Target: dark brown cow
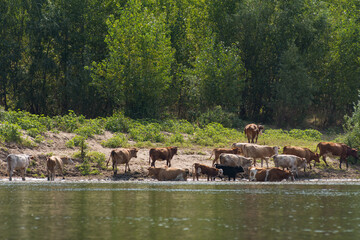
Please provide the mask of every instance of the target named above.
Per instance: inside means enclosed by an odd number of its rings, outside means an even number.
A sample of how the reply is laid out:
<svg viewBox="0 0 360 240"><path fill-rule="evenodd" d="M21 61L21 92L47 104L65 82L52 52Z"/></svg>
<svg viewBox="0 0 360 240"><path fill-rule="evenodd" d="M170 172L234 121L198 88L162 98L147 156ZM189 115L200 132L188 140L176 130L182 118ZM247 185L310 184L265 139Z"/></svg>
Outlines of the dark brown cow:
<svg viewBox="0 0 360 240"><path fill-rule="evenodd" d="M287 170L282 170L278 168L258 168L254 167L250 169L250 176L249 180L252 181L281 181L285 179L288 180L294 180L294 178L293 173Z"/></svg>
<svg viewBox="0 0 360 240"><path fill-rule="evenodd" d="M149 152L149 163L150 165L150 160L152 160L151 165L151 166L155 167L155 161L158 160L162 161L166 160L166 165L169 167L171 167L171 161L174 155L177 154L177 147L166 147L164 148L151 148Z"/></svg>
<svg viewBox="0 0 360 240"><path fill-rule="evenodd" d="M203 174L207 175L207 181L209 181L210 177L212 181L215 180L215 177L224 175L223 174L223 170L207 166L202 164L196 163L194 163L192 167L193 169L193 180L195 180L195 176L198 181L199 175L199 174Z"/></svg>
<svg viewBox="0 0 360 240"><path fill-rule="evenodd" d="M106 166L108 166L110 159L112 159L112 165L114 172L114 177L117 173L117 165L120 164L125 164L125 172L126 174L126 170L130 171L129 162L132 157L138 158L137 157L138 148L119 148L118 149L112 150Z"/></svg>
<svg viewBox="0 0 360 240"><path fill-rule="evenodd" d="M320 158L322 156L327 167L328 165L326 161L326 156L330 155L335 156L339 156L340 158L340 162L339 167L341 170L341 165L344 160L345 160L347 169L348 169L348 164L347 157L352 156L358 159L358 150L355 149L350 147L345 144L341 143L323 142L321 142L317 145L316 152L319 147L320 152L319 154Z"/></svg>
<svg viewBox="0 0 360 240"><path fill-rule="evenodd" d="M238 148L227 149L225 148L214 148L212 152L210 157L209 158L210 160L213 154L215 155L215 159L213 161L212 166L214 166L216 162L217 164L218 162L218 161L220 154L225 153L235 154L239 154L241 150Z"/></svg>
<svg viewBox="0 0 360 240"><path fill-rule="evenodd" d="M255 139L255 143L257 143L258 136L264 129L265 128L261 125L251 124L245 125L244 132L248 139L248 143L254 143L254 139Z"/></svg>
<svg viewBox="0 0 360 240"><path fill-rule="evenodd" d="M283 149L283 154L295 155L296 156L306 159L307 163L310 167L311 170L311 165L310 163L313 159L314 161L314 166L315 168L315 163L320 163L320 157L318 153L316 153L312 152L309 148L305 148L292 146L285 146Z"/></svg>

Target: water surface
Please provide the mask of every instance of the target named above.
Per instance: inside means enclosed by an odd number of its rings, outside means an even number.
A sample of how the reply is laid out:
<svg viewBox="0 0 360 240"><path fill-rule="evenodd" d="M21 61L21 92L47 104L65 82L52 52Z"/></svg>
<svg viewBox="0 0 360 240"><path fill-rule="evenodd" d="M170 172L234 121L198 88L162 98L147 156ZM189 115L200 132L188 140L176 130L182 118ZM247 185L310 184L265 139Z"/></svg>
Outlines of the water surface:
<svg viewBox="0 0 360 240"><path fill-rule="evenodd" d="M217 182L213 183L203 182L79 182L59 181L50 183L43 181L12 182L0 181L0 239L7 239L320 239L357 239L360 235L360 182L319 182L281 183Z"/></svg>

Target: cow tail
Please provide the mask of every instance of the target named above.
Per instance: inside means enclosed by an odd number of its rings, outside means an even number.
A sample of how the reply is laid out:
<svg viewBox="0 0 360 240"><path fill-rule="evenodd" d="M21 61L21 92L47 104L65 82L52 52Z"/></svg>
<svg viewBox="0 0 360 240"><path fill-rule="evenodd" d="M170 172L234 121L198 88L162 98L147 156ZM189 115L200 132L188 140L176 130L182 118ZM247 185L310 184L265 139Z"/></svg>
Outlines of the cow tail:
<svg viewBox="0 0 360 240"><path fill-rule="evenodd" d="M108 165L111 158L112 160L113 151L111 151L109 158L107 162L106 167L108 167Z"/></svg>
<svg viewBox="0 0 360 240"><path fill-rule="evenodd" d="M211 158L214 153L214 149L211 153L211 154L209 158L210 160Z"/></svg>

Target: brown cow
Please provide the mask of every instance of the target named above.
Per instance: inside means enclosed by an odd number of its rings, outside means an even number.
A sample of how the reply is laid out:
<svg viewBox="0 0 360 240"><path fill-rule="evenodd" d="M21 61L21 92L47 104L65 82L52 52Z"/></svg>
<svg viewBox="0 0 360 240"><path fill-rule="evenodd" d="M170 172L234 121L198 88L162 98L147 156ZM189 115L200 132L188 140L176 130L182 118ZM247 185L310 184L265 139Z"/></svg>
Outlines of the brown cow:
<svg viewBox="0 0 360 240"><path fill-rule="evenodd" d="M166 147L164 148L151 148L149 152L149 165L150 163L150 159L152 160L151 165L151 166L155 167L155 161L158 160L162 161L165 160L167 161L166 164L169 167L171 167L171 161L173 157L173 156L177 154L177 147Z"/></svg>
<svg viewBox="0 0 360 240"><path fill-rule="evenodd" d="M152 167L148 168L150 178L151 177L153 177L160 181L187 181L187 177L189 173L189 169L182 169L174 168L170 168L166 166L165 168L158 168Z"/></svg>
<svg viewBox="0 0 360 240"><path fill-rule="evenodd" d="M341 170L341 165L344 160L345 160L347 169L348 169L348 164L347 157L352 156L358 159L358 151L355 149L350 147L345 144L341 143L323 142L321 142L317 145L316 152L319 147L320 152L319 154L320 158L322 156L327 167L328 165L326 161L326 156L340 156L340 162L339 167Z"/></svg>
<svg viewBox="0 0 360 240"><path fill-rule="evenodd" d="M256 168L254 167L250 169L250 176L249 180L252 181L281 181L285 179L288 180L294 180L294 177L292 172L286 170L282 170L278 168Z"/></svg>
<svg viewBox="0 0 360 240"><path fill-rule="evenodd" d="M208 182L210 177L212 182L214 179L215 181L215 177L224 175L223 174L223 170L212 167L207 166L202 164L196 163L194 163L192 167L193 169L193 179L195 182L195 176L198 181L199 175L199 174L203 174L207 175L207 180Z"/></svg>
<svg viewBox="0 0 360 240"><path fill-rule="evenodd" d="M55 169L58 168L60 173L61 173L63 179L65 179L63 172L64 166L64 164L73 164L73 160L67 157L53 156L47 158L47 165L48 181L54 181L56 175L55 173Z"/></svg>
<svg viewBox="0 0 360 240"><path fill-rule="evenodd" d="M296 156L306 159L307 163L310 167L311 170L311 165L310 163L313 159L314 161L314 166L315 168L315 163L319 163L320 161L320 157L318 153L316 153L312 152L309 148L305 148L292 146L285 146L283 149L283 154L295 155Z"/></svg>
<svg viewBox="0 0 360 240"><path fill-rule="evenodd" d="M245 126L244 131L244 132L248 139L248 142L249 144L251 139L251 143L254 143L254 139L255 139L255 143L257 143L258 136L264 129L265 128L261 125L257 125L252 123Z"/></svg>
<svg viewBox="0 0 360 240"><path fill-rule="evenodd" d="M129 166L129 162L132 157L137 158L137 154L138 150L137 148L119 148L111 151L109 158L106 165L107 167L111 158L112 160L112 165L114 173L114 177L117 173L117 165L120 164L125 164L125 174L128 168L128 171L131 171Z"/></svg>
<svg viewBox="0 0 360 240"><path fill-rule="evenodd" d="M217 164L218 162L218 161L220 154L225 153L235 154L239 154L241 150L238 148L227 149L225 148L214 148L212 152L210 157L209 158L210 160L213 154L215 155L215 159L213 161L212 166L214 166L216 162Z"/></svg>

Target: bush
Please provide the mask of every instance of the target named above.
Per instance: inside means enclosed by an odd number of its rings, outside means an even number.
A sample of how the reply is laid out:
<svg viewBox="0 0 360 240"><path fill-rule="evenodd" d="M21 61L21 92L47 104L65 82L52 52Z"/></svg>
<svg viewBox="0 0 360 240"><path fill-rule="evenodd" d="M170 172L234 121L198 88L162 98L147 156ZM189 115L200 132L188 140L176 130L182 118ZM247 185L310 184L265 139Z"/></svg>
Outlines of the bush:
<svg viewBox="0 0 360 240"><path fill-rule="evenodd" d="M94 152L87 152L84 157L84 159L82 163L76 166L79 170L82 176L83 175L96 175L100 173L99 169L101 169L105 170L106 168L105 163L106 159L105 154L92 151ZM75 153L73 157L77 158L81 157L81 153L79 152ZM95 168L91 165L96 165L96 167Z"/></svg>
<svg viewBox="0 0 360 240"><path fill-rule="evenodd" d="M9 142L21 143L22 141L22 137L21 139L22 134L21 133L21 129L19 125L6 122L5 122L1 124L0 125L0 134L4 140L4 141Z"/></svg>
<svg viewBox="0 0 360 240"><path fill-rule="evenodd" d="M161 125L162 130L167 132L174 133L180 133L193 134L196 128L195 126L190 123L186 120L165 120Z"/></svg>
<svg viewBox="0 0 360 240"><path fill-rule="evenodd" d="M161 133L161 127L160 125L156 123L152 123L148 124L145 126L139 123L133 123L129 131L129 138L133 139L135 141L146 142L144 141L159 142L165 142L165 137L163 133Z"/></svg>
<svg viewBox="0 0 360 240"><path fill-rule="evenodd" d="M71 148L78 147L82 147L83 149L87 149L88 146L87 146L86 142L85 142L87 138L82 136L76 135L76 136L71 139L72 140L67 141L65 145L67 146L65 147Z"/></svg>
<svg viewBox="0 0 360 240"><path fill-rule="evenodd" d="M217 106L212 110L210 110L200 115L198 119L197 120L201 127L204 127L210 123L214 122L219 123L225 127L239 128L245 124L235 115L237 114L227 112L222 109L221 106Z"/></svg>
<svg viewBox="0 0 360 240"><path fill-rule="evenodd" d="M119 133L115 133L113 137L107 140L102 141L101 144L104 147L112 148L123 147L129 147L128 140L125 134Z"/></svg>
<svg viewBox="0 0 360 240"><path fill-rule="evenodd" d="M62 116L55 116L54 119L55 128L56 126L59 130L67 132L73 132L81 126L85 121L85 117L81 115L79 116L78 116L71 110L68 111L70 112L66 115Z"/></svg>
<svg viewBox="0 0 360 240"><path fill-rule="evenodd" d="M127 133L129 130L132 120L124 116L124 114L120 112L121 113L117 113L113 114L113 116L107 118L105 124L105 129L112 132L122 132Z"/></svg>

